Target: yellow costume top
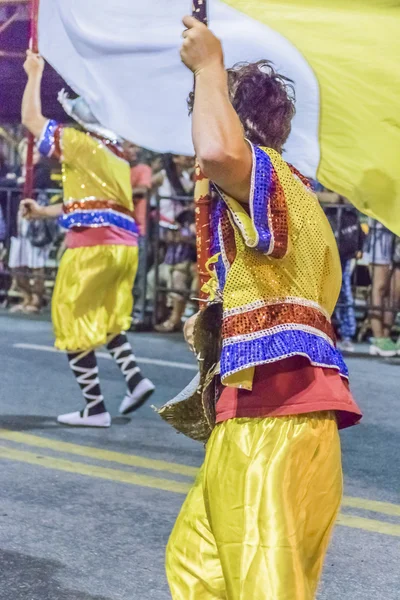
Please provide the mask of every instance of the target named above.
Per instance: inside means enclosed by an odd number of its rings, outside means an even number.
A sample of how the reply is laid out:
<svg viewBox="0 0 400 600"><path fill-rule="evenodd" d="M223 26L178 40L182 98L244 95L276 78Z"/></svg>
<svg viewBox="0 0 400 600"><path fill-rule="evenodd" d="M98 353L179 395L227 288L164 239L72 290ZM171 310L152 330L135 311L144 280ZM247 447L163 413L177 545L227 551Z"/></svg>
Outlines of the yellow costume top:
<svg viewBox="0 0 400 600"><path fill-rule="evenodd" d="M249 205L243 205L225 194L206 179L199 177L196 189L197 198L209 193L213 196L211 220L211 253L219 258L214 267L223 301L221 372L224 385L251 389L255 366L297 355L306 356L313 365L338 369L341 375L348 376L347 368L340 353L335 346L331 317L339 295L341 284L341 266L336 242L331 228L317 199L300 174L288 165L275 150L253 146L253 170Z"/></svg>
<svg viewBox="0 0 400 600"><path fill-rule="evenodd" d="M129 164L125 159L117 141L98 137L91 133L86 133L71 127L65 127L50 119L46 124L38 144L40 152L45 156L58 158L62 163L62 174L64 193L64 212L59 222L64 228L115 226L136 234L137 228L133 216L133 206Z"/></svg>

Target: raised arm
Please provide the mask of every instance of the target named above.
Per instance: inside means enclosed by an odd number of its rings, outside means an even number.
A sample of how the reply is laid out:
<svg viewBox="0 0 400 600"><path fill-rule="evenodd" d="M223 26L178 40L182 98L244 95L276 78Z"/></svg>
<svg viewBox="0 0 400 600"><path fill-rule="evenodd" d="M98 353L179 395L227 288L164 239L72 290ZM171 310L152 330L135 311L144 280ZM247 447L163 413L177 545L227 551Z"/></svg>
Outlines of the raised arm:
<svg viewBox="0 0 400 600"><path fill-rule="evenodd" d="M235 199L244 202L249 202L252 161L251 149L244 138L243 128L229 98L227 74L225 70L221 43L206 26L192 17L185 17L183 22L187 29L184 33L184 40L181 51L182 62L195 74L195 95L193 111L192 134L197 159L204 174Z"/></svg>
<svg viewBox="0 0 400 600"><path fill-rule="evenodd" d="M40 137L47 120L42 114L41 97L41 83L44 66L44 60L38 55L28 50L26 60L24 64L24 69L28 77L28 79L23 96L21 113L22 123L36 138Z"/></svg>

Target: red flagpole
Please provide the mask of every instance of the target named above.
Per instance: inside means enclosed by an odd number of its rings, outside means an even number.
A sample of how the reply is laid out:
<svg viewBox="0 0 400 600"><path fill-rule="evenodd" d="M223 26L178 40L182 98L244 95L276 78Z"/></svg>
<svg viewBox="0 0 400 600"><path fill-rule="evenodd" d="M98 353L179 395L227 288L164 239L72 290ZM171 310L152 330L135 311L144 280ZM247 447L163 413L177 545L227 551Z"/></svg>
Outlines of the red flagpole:
<svg viewBox="0 0 400 600"><path fill-rule="evenodd" d="M34 180L33 152L35 141L34 136L29 132L28 139L26 161L26 170L23 194L26 199L32 196ZM38 20L39 0L31 0L30 9L30 47L33 52L38 53Z"/></svg>
<svg viewBox="0 0 400 600"><path fill-rule="evenodd" d="M196 238L197 260L197 265L200 283L200 299L204 301L209 297L207 293L201 291L202 286L209 280L209 274L206 267L207 262L210 257L210 229L211 197L208 195L200 197L196 202L196 208L195 212L196 218ZM192 15L203 23L208 24L207 5L207 0L193 0L193 6ZM202 307L205 308L205 302Z"/></svg>

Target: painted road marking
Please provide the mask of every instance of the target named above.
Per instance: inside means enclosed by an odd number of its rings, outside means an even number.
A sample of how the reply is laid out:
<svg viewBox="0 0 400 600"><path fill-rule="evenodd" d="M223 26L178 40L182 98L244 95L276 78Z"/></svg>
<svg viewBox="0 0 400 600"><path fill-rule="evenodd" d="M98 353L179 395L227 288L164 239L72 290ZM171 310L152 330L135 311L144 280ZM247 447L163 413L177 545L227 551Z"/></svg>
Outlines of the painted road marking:
<svg viewBox="0 0 400 600"><path fill-rule="evenodd" d="M337 524L339 525L348 527L391 536L400 537L400 525L382 521L356 516L341 513L338 517Z"/></svg>
<svg viewBox="0 0 400 600"><path fill-rule="evenodd" d="M39 466L45 468L93 477L127 484L134 485L183 494L187 494L190 488L191 484L168 479L159 478L132 472L97 466L44 455L37 455L36 453L0 446L0 459L6 459Z"/></svg>
<svg viewBox="0 0 400 600"><path fill-rule="evenodd" d="M112 462L135 467L166 472L180 475L187 476L193 479L198 473L198 468L182 464L153 459L135 455L126 454L108 450L56 440L34 435L21 433L8 430L0 429L0 438L21 444L42 448L49 449L60 452L82 456L108 462Z"/></svg>
<svg viewBox="0 0 400 600"><path fill-rule="evenodd" d="M191 482L186 483L93 465L89 465L63 459L42 455L38 456L32 452L18 450L2 446L0 450L0 458L33 464L47 468L106 479L117 482L186 494L190 488ZM8 430L0 429L0 439L6 440L16 443L91 458L98 460L186 476L193 480L199 469L186 465L121 453L88 446L80 445ZM400 525L342 513L337 521L340 525L393 536L400 536ZM342 505L347 507L371 511L392 516L400 516L400 506L392 503L361 498L345 496Z"/></svg>
<svg viewBox="0 0 400 600"><path fill-rule="evenodd" d="M392 516L400 517L400 505L379 501L370 500L362 498L350 497L344 496L342 503L343 506L376 512Z"/></svg>
<svg viewBox="0 0 400 600"><path fill-rule="evenodd" d="M189 363L170 361L136 356L137 363L146 364L193 371L198 371L198 366ZM61 354L65 354L52 346L23 343L17 343L12 345L14 348L56 353ZM96 352L97 357L105 359L113 360L110 354L103 352Z"/></svg>
<svg viewBox="0 0 400 600"><path fill-rule="evenodd" d="M15 461L33 465L48 469L66 472L115 482L144 487L186 495L190 488L191 484L124 471L92 465L46 456L2 446L0 446L0 459ZM400 525L391 523L344 514L340 514L338 520L339 525L391 536L400 537Z"/></svg>

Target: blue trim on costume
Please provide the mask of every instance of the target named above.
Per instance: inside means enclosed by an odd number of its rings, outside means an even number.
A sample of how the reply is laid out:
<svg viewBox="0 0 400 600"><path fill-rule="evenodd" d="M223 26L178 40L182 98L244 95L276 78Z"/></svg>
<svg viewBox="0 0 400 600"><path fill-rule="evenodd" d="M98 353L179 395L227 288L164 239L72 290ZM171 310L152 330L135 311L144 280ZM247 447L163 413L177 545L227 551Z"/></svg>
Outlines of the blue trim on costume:
<svg viewBox="0 0 400 600"><path fill-rule="evenodd" d="M126 217L113 211L101 210L92 210L88 211L78 211L62 215L59 219L60 226L66 229L70 229L76 227L92 227L115 226L135 234L138 234L138 228L136 224L133 220Z"/></svg>
<svg viewBox="0 0 400 600"><path fill-rule="evenodd" d="M214 267L217 275L219 288L221 291L224 289L226 281L226 271L222 256L218 230L219 224L222 220L224 212L227 210L225 203L217 194L212 204L211 215L211 239L210 254L213 256L219 253L220 254L217 262Z"/></svg>
<svg viewBox="0 0 400 600"><path fill-rule="evenodd" d="M58 121L53 120L49 120L42 134L37 146L39 151L42 155L47 157L51 157L54 151L55 145L55 131L59 125Z"/></svg>
<svg viewBox="0 0 400 600"><path fill-rule="evenodd" d="M313 365L338 369L342 376L348 377L348 369L339 350L327 342L323 337L297 329L282 331L256 339L234 343L223 347L221 357L221 374L223 378L232 373L249 367L277 361L291 356L300 355L307 357Z"/></svg>
<svg viewBox="0 0 400 600"><path fill-rule="evenodd" d="M253 151L253 172L252 176L253 194L250 202L252 218L254 226L258 233L259 239L256 249L266 253L270 253L274 250L271 246L272 233L269 226L268 216L270 212L269 204L272 191L272 180L273 166L270 157L262 150L259 147L252 145Z"/></svg>

